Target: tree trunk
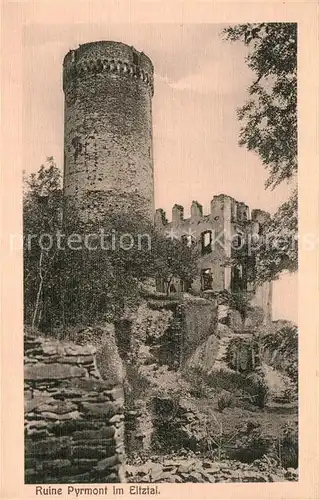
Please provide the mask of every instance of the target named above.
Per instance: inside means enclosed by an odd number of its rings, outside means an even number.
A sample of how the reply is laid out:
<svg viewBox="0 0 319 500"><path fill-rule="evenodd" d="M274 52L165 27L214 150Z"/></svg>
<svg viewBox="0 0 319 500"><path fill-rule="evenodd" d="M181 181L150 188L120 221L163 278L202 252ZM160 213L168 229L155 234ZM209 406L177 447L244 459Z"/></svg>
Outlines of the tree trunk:
<svg viewBox="0 0 319 500"><path fill-rule="evenodd" d="M38 327L40 315L39 314L39 310L41 301L41 297L43 288L43 284L44 280L43 273L42 265L43 259L43 250L41 250L39 261L39 273L40 281L38 289L35 307L32 320L32 330L36 327Z"/></svg>

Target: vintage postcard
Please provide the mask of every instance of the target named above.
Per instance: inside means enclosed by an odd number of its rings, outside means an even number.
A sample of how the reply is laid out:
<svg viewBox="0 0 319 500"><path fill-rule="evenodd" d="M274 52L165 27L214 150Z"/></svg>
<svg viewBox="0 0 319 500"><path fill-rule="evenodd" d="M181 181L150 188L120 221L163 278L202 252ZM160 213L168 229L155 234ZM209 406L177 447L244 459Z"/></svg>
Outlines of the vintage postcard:
<svg viewBox="0 0 319 500"><path fill-rule="evenodd" d="M2 2L3 132L4 157L1 186L3 208L2 367L2 498L18 498L231 498L318 499L318 397L317 393L318 261L318 9L315 2L176 2L72 1Z"/></svg>

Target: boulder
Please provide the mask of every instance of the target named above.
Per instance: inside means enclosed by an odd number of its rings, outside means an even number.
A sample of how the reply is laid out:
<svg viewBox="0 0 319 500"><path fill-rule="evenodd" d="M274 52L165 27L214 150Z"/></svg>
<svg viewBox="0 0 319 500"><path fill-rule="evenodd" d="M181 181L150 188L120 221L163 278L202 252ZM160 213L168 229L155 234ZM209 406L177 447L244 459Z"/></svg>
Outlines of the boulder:
<svg viewBox="0 0 319 500"><path fill-rule="evenodd" d="M254 330L261 326L264 322L265 318L265 314L262 308L257 306L253 307L249 307L246 313L245 317L244 326L245 330Z"/></svg>
<svg viewBox="0 0 319 500"><path fill-rule="evenodd" d="M229 328L235 332L242 332L243 330L244 325L243 323L243 319L240 313L236 310L229 310L227 317L227 321L226 323Z"/></svg>
<svg viewBox="0 0 319 500"><path fill-rule="evenodd" d="M186 364L187 368L192 369L199 370L208 373L212 370L218 352L219 344L219 340L216 335L210 335L205 341L197 347L195 351L191 356Z"/></svg>
<svg viewBox="0 0 319 500"><path fill-rule="evenodd" d="M233 335L234 333L229 326L220 322L217 325L215 333L218 338L228 337Z"/></svg>
<svg viewBox="0 0 319 500"><path fill-rule="evenodd" d="M183 473L188 473L193 469L195 465L195 461L193 460L186 461L186 460L179 466L178 471L178 473L182 474Z"/></svg>

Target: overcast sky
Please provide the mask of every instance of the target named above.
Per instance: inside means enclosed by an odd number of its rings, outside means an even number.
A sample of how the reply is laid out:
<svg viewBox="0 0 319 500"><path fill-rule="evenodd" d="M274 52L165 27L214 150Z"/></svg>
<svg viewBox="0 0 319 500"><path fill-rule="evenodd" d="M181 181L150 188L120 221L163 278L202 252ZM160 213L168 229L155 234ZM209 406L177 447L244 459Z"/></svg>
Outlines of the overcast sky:
<svg viewBox="0 0 319 500"><path fill-rule="evenodd" d="M155 175L155 200L156 208L162 207L170 220L172 206L176 203L184 205L186 217L193 199L203 204L206 214L213 196L222 193L229 194L240 201L244 201L252 208L261 208L273 213L288 196L288 188L284 184L273 191L264 189L266 171L258 156L238 146L239 125L236 115L236 108L245 102L252 75L245 62L246 51L242 44L226 42L220 35L224 26L219 24L183 25L176 24L106 25L28 25L25 31L24 72L24 166L27 171L36 171L47 156L53 156L62 169L63 149L63 116L62 61L67 52L82 43L100 40L117 40L134 46L152 59L155 69L155 94L153 100L153 124ZM297 276L286 276L275 284L274 303L274 319L285 318L297 321Z"/></svg>

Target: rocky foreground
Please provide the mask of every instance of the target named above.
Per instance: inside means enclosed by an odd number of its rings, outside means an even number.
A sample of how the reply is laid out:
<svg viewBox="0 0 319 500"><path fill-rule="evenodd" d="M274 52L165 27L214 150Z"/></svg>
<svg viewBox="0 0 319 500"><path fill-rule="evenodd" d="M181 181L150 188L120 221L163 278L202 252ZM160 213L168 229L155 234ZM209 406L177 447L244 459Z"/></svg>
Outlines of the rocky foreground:
<svg viewBox="0 0 319 500"><path fill-rule="evenodd" d="M226 460L215 462L208 459L204 460L196 457L191 458L181 457L171 457L159 456L137 464L137 460L132 460L126 467L126 481L132 483L186 483L190 482L194 483L237 482L273 482L298 481L298 469L289 468L285 469L280 467L270 459L257 460L251 464L246 464L238 461Z"/></svg>

